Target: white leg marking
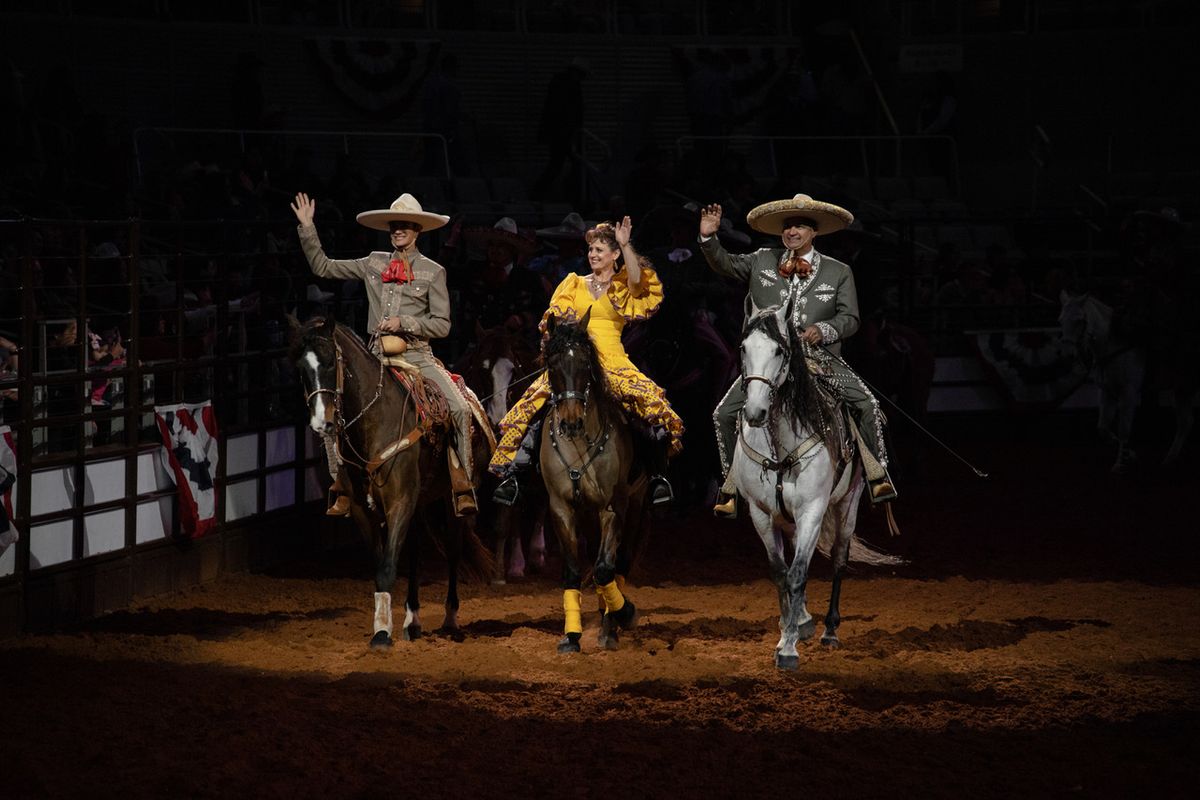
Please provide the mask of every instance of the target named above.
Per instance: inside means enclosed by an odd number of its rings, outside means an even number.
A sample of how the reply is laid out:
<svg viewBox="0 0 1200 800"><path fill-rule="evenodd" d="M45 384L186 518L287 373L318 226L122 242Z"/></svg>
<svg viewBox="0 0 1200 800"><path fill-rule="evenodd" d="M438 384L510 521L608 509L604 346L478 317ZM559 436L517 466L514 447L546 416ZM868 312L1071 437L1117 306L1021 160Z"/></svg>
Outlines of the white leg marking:
<svg viewBox="0 0 1200 800"><path fill-rule="evenodd" d="M376 592L374 595L375 604L374 625L375 632L385 631L390 637L393 630L393 626L391 602L391 594L387 592Z"/></svg>

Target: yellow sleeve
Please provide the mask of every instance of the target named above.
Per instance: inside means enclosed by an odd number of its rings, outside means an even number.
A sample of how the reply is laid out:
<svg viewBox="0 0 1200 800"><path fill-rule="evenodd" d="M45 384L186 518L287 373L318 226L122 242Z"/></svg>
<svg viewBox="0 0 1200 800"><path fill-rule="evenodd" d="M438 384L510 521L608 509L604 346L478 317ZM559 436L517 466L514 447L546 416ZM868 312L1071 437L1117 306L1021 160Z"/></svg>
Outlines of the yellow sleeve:
<svg viewBox="0 0 1200 800"><path fill-rule="evenodd" d="M616 311L627 321L633 321L647 319L657 312L663 300L663 287L654 270L648 266L642 265L640 281L636 291L629 286L627 270L621 270L614 278L607 293Z"/></svg>
<svg viewBox="0 0 1200 800"><path fill-rule="evenodd" d="M572 273L567 275L554 291L547 308L543 315L538 327L541 334L545 335L547 328L548 319L552 316L561 319L576 321L576 316L574 300L577 282L582 279L577 275Z"/></svg>

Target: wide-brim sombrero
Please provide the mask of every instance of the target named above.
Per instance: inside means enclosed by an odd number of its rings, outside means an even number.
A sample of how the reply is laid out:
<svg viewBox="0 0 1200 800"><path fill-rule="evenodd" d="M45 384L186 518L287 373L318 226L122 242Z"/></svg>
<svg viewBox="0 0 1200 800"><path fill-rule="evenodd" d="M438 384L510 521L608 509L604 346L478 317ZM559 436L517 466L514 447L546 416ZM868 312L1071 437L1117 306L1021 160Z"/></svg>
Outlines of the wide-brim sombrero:
<svg viewBox="0 0 1200 800"><path fill-rule="evenodd" d="M449 216L425 211L413 195L404 193L394 201L388 209L372 210L359 213L356 218L358 222L368 228L385 231L389 231L389 223L397 221L406 221L420 225L422 232L440 228L449 222Z"/></svg>
<svg viewBox="0 0 1200 800"><path fill-rule="evenodd" d="M578 212L570 212L558 226L537 229L535 232L537 237L545 239L569 239L582 240L589 227Z"/></svg>
<svg viewBox="0 0 1200 800"><path fill-rule="evenodd" d="M538 246L536 240L520 232L516 222L508 217L504 217L493 226L489 227L480 226L464 229L463 234L470 245L485 248L494 242L511 248L519 256L528 255L536 250Z"/></svg>
<svg viewBox="0 0 1200 800"><path fill-rule="evenodd" d="M844 229L853 222L854 216L847 210L834 204L816 200L806 194L797 194L792 199L773 201L762 204L751 210L747 216L747 221L751 228L762 233L778 235L782 232L784 221L790 218L799 217L806 218L815 223L814 229L817 235L823 235Z"/></svg>

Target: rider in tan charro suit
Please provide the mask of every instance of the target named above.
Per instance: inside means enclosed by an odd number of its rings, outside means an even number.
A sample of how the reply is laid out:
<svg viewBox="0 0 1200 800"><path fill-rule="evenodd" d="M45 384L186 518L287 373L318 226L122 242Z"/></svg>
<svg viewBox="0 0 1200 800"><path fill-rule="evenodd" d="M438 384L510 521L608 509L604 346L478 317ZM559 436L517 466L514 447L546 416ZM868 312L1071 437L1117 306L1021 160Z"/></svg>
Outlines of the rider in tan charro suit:
<svg viewBox="0 0 1200 800"><path fill-rule="evenodd" d="M428 340L447 336L451 327L449 297L444 267L420 253L415 244L420 233L444 226L450 217L425 211L411 194L404 193L387 209L366 211L357 215L358 222L366 227L389 232L393 251L375 251L362 258L343 260L326 257L313 222L316 202L301 192L292 207L300 223L298 229L300 242L314 274L320 277L363 280L368 300L368 330L403 337L405 360L417 367L424 378L436 384L446 399L455 430L454 458L449 459L455 511L459 516L476 512L472 478L471 411L449 374L433 356ZM327 513L335 516L349 513L349 499L340 478L336 457L327 438L326 444L337 497ZM379 350L378 338L373 346Z"/></svg>

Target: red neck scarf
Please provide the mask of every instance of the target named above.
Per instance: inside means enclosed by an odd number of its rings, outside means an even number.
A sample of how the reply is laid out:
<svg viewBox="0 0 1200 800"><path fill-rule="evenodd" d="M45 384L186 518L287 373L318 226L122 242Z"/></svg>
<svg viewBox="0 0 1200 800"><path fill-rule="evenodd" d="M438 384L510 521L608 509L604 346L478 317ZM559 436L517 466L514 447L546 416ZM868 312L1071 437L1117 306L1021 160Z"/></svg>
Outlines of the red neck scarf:
<svg viewBox="0 0 1200 800"><path fill-rule="evenodd" d="M802 279L808 278L811 274L812 269L811 264L808 260L796 254L794 254L780 265L779 270L780 275L790 279L793 274L798 276Z"/></svg>
<svg viewBox="0 0 1200 800"><path fill-rule="evenodd" d="M382 273L381 278L384 283L398 282L399 283L407 283L413 279L413 274L409 266L403 259L393 258L389 263L388 268Z"/></svg>

